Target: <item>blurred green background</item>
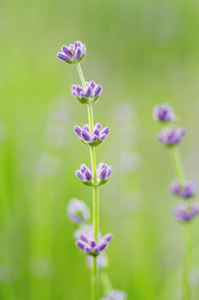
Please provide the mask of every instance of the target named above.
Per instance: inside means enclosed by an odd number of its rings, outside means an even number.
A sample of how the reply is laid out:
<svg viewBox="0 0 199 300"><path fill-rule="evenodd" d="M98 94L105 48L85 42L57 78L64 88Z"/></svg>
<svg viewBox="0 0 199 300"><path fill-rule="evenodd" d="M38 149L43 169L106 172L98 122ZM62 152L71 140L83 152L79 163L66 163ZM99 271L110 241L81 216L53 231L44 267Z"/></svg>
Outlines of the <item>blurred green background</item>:
<svg viewBox="0 0 199 300"><path fill-rule="evenodd" d="M100 190L100 226L102 233L113 232L114 239L107 251L110 263L107 271L115 288L126 291L130 300L160 300L179 300L181 281L181 268L183 249L183 233L185 226L174 221L170 213L176 201L168 192L168 186L174 176L170 153L155 140L160 127L152 120L152 108L157 103L170 102L179 118L178 124L187 127L187 136L180 148L188 179L198 180L199 115L199 1L169 0L165 1L137 0L133 1L121 0L80 1L46 0L41 1L7 0L0 3L0 149L0 299L6 300L67 299L90 299L90 272L85 263L85 257L74 245L73 233L76 227L66 219L66 206L72 197L83 199L91 208L91 191L77 180L74 173L81 163L89 164L89 150L79 142L73 131L73 126L87 123L86 107L76 102L70 92L71 84L80 83L75 66L63 63L55 57L61 46L80 40L87 45L87 55L82 64L85 78L103 84L103 94L100 100L94 107L95 120L111 128L111 134L104 144L97 148L97 159L113 166L114 171L110 182ZM197 230L199 223L198 219L194 223L195 232L194 239L193 268L190 280L193 291L193 299L198 299L199 289L199 239Z"/></svg>

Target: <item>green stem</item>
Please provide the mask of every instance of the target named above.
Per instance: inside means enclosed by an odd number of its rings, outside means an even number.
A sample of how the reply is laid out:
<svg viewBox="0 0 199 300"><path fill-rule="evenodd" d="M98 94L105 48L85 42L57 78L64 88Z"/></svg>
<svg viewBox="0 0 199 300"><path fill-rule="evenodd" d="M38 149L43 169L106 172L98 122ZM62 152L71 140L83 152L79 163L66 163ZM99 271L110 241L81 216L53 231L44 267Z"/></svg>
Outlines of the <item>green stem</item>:
<svg viewBox="0 0 199 300"><path fill-rule="evenodd" d="M93 188L93 231L94 239L98 242L99 222L99 193L97 183L97 173L96 156L95 147L90 146L91 166L92 166L93 180L94 185ZM99 299L98 294L99 296L99 273L97 265L97 257L93 257L93 265L91 275L91 292L92 300L97 300ZM88 110L88 119L89 123L90 133L93 131L94 123L93 110L92 103L87 104ZM80 63L77 63L77 68L81 82L83 87L86 88L86 84L83 73L81 68Z"/></svg>
<svg viewBox="0 0 199 300"><path fill-rule="evenodd" d="M192 259L192 241L193 229L192 222L191 222L187 224L186 223L185 232L185 237L184 258L183 268L182 281L182 299L185 300L190 300L191 298L191 291L189 283L189 275L191 271ZM180 183L180 185L183 185L185 181L185 175L178 148L175 145L171 147L171 152L176 176ZM190 205L188 201L187 202L187 209L190 209Z"/></svg>
<svg viewBox="0 0 199 300"><path fill-rule="evenodd" d="M101 271L100 274L101 280L103 284L106 294L109 295L113 289L110 279L108 275L105 271Z"/></svg>

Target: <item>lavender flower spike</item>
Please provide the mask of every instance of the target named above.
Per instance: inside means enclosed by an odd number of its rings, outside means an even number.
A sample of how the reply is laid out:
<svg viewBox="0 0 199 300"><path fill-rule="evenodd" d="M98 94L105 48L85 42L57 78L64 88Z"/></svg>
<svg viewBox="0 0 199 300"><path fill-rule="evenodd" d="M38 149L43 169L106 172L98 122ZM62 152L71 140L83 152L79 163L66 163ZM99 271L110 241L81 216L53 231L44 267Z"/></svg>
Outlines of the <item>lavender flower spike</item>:
<svg viewBox="0 0 199 300"><path fill-rule="evenodd" d="M126 300L127 298L127 296L125 292L117 290L113 290L108 296L101 299L102 300Z"/></svg>
<svg viewBox="0 0 199 300"><path fill-rule="evenodd" d="M109 243L112 238L108 241L107 242L106 236L102 237L98 244L97 241L93 238L89 236L91 235L84 235L86 234L82 235L84 236L80 235L78 240L76 242L76 246L82 250L85 251L83 252L92 256L97 256L101 253L100 252L106 249Z"/></svg>
<svg viewBox="0 0 199 300"><path fill-rule="evenodd" d="M75 173L76 175L84 184L92 186L93 185L92 181L93 177L92 173L88 167L86 165L82 164L80 167L80 170L76 170Z"/></svg>
<svg viewBox="0 0 199 300"><path fill-rule="evenodd" d="M199 204L195 203L190 204L189 208L188 209L186 202L185 204L181 204L174 208L173 214L174 218L178 220L179 221L185 222L191 220L198 214L199 214Z"/></svg>
<svg viewBox="0 0 199 300"><path fill-rule="evenodd" d="M88 206L81 200L79 200L75 198L74 198L70 200L69 204L66 209L67 209L67 215L70 220L74 223L78 224L82 223L86 221L90 218L90 211Z"/></svg>
<svg viewBox="0 0 199 300"><path fill-rule="evenodd" d="M90 82L86 82L86 88L81 87L83 86L78 85L74 85L72 86L72 90L71 92L74 97L81 103L84 104L95 103L101 94L102 90L102 86L98 84L97 84L93 81Z"/></svg>
<svg viewBox="0 0 199 300"><path fill-rule="evenodd" d="M188 199L194 196L196 192L196 183L192 181L187 181L181 186L178 179L174 179L170 186L170 190L173 194L178 195L185 199Z"/></svg>
<svg viewBox="0 0 199 300"><path fill-rule="evenodd" d="M86 47L82 42L78 41L73 44L70 44L68 47L64 45L62 48L62 52L58 52L57 57L61 60L66 62L70 64L77 63L81 61L84 57L86 53Z"/></svg>
<svg viewBox="0 0 199 300"><path fill-rule="evenodd" d="M158 138L160 142L169 146L171 146L177 144L181 142L185 135L185 129L180 127L180 128L175 127L177 126L173 126L170 128L166 128L162 130L158 137Z"/></svg>
<svg viewBox="0 0 199 300"><path fill-rule="evenodd" d="M102 163L99 163L97 170L98 181L98 185L102 185L106 183L111 175L112 173L112 167L107 165L107 164L100 162Z"/></svg>
<svg viewBox="0 0 199 300"><path fill-rule="evenodd" d="M106 138L108 135L110 131L111 130L107 127L106 127L102 129L102 125L100 123L96 123L90 135L90 129L88 125L87 124L82 127L84 128L82 128L77 125L74 128L74 130L77 135L81 140L84 143L95 147L102 143Z"/></svg>
<svg viewBox="0 0 199 300"><path fill-rule="evenodd" d="M154 108L153 112L153 116L154 120L158 121L169 122L173 122L175 119L175 115L173 110L170 106L169 104L165 103L161 105L156 105Z"/></svg>

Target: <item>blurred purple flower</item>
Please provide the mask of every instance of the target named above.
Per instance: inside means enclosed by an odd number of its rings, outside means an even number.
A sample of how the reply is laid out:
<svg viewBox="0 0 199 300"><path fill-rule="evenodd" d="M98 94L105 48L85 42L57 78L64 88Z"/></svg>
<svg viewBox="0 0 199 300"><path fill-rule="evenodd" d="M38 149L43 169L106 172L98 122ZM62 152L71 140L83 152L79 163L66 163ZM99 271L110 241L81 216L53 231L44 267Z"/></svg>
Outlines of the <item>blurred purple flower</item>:
<svg viewBox="0 0 199 300"><path fill-rule="evenodd" d="M90 145L91 146L96 146L103 142L107 136L109 134L110 130L107 126L103 129L102 130L102 125L100 123L96 123L94 127L92 132L90 135L90 129L88 125L87 124L82 127L84 128L82 128L77 125L74 128L74 130L78 137L85 143Z"/></svg>
<svg viewBox="0 0 199 300"><path fill-rule="evenodd" d="M197 187L196 188L196 183L192 181L187 181L182 185L184 186L180 186L179 180L178 179L174 179L170 186L170 190L173 194L178 195L186 199L193 197L195 195Z"/></svg>
<svg viewBox="0 0 199 300"><path fill-rule="evenodd" d="M188 208L187 203L184 203L179 205L174 208L173 213L174 218L178 220L183 222L188 221L192 219L198 214L199 214L199 204L195 203L191 203Z"/></svg>
<svg viewBox="0 0 199 300"><path fill-rule="evenodd" d="M175 119L175 115L173 110L170 106L169 104L165 103L161 105L156 105L154 108L153 112L153 116L154 120L159 121L169 122L173 122Z"/></svg>
<svg viewBox="0 0 199 300"><path fill-rule="evenodd" d="M126 300L127 298L127 296L125 292L117 290L113 290L108 296L109 297L105 297L101 299L103 300Z"/></svg>
<svg viewBox="0 0 199 300"><path fill-rule="evenodd" d="M93 237L93 236L91 237L82 232L82 234L80 234L79 238L75 243L77 247L84 251L85 254L88 254L93 256L97 256L101 253L100 252L106 249L110 241L112 240L113 236L111 233L109 233L102 237L101 238L98 243Z"/></svg>
<svg viewBox="0 0 199 300"><path fill-rule="evenodd" d="M185 129L181 127L179 128L175 127L177 126L173 126L170 128L164 128L159 135L158 138L161 143L169 145L174 145L181 142L185 135Z"/></svg>
<svg viewBox="0 0 199 300"><path fill-rule="evenodd" d="M93 81L89 82L86 82L86 88L81 87L83 86L78 85L74 85L72 86L72 90L71 92L74 97L80 102L83 104L87 103L94 103L98 99L101 94L102 90L102 86L98 84L97 84Z"/></svg>
<svg viewBox="0 0 199 300"><path fill-rule="evenodd" d="M57 57L61 60L66 62L70 64L76 63L81 61L84 57L86 53L86 47L82 42L78 41L73 44L70 44L68 47L64 45L63 47L62 45L62 52L58 52Z"/></svg>
<svg viewBox="0 0 199 300"><path fill-rule="evenodd" d="M86 221L90 218L90 211L88 206L81 200L79 200L75 198L74 198L70 200L69 204L66 209L67 209L67 215L70 220L74 223L78 224L82 223Z"/></svg>

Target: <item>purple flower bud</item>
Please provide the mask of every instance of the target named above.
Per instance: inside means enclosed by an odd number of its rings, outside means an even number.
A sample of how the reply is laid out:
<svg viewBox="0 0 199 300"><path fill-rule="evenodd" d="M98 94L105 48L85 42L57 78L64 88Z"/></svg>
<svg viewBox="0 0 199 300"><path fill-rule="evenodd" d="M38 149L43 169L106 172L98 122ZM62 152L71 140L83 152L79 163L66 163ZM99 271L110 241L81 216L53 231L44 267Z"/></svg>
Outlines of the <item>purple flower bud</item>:
<svg viewBox="0 0 199 300"><path fill-rule="evenodd" d="M93 81L92 82L91 80L90 85L93 90L96 86L96 83ZM89 84L89 83L88 82L88 84Z"/></svg>
<svg viewBox="0 0 199 300"><path fill-rule="evenodd" d="M107 171L107 178L109 178L112 173L112 167L110 166L108 166Z"/></svg>
<svg viewBox="0 0 199 300"><path fill-rule="evenodd" d="M107 170L108 169L104 168L103 169L102 168L98 174L98 177L103 180L105 180L107 175Z"/></svg>
<svg viewBox="0 0 199 300"><path fill-rule="evenodd" d="M63 45L62 50L67 56L72 57L72 55L73 55L71 50L66 46L64 46Z"/></svg>
<svg viewBox="0 0 199 300"><path fill-rule="evenodd" d="M78 178L83 181L84 179L84 175L80 170L76 170L75 173Z"/></svg>
<svg viewBox="0 0 199 300"><path fill-rule="evenodd" d="M84 57L86 52L86 48L85 45L80 42L75 42L74 44L70 44L70 46L68 47L64 45L62 48L63 53L58 53L58 58L65 61L69 63L73 63L80 62L83 58ZM66 59L63 55L67 56L68 58Z"/></svg>
<svg viewBox="0 0 199 300"><path fill-rule="evenodd" d="M99 245L99 250L102 251L106 249L108 245L108 242L103 240Z"/></svg>
<svg viewBox="0 0 199 300"><path fill-rule="evenodd" d="M83 129L87 131L88 132L90 132L90 129L88 124L85 124L83 127Z"/></svg>
<svg viewBox="0 0 199 300"><path fill-rule="evenodd" d="M108 242L108 243L112 240L113 236L112 233L109 233L105 235L105 237L104 235L102 239Z"/></svg>
<svg viewBox="0 0 199 300"><path fill-rule="evenodd" d="M174 179L170 186L170 190L173 194L178 195L179 195L180 191L180 184L178 180L179 179Z"/></svg>
<svg viewBox="0 0 199 300"><path fill-rule="evenodd" d="M88 220L90 216L90 211L88 206L81 200L79 200L75 198L74 198L70 200L69 204L66 209L67 209L67 215L70 220L74 223L79 224ZM87 242L88 241L80 237L81 240L85 242Z"/></svg>
<svg viewBox="0 0 199 300"><path fill-rule="evenodd" d="M169 122L173 122L175 119L175 115L172 108L171 108L169 104L165 103L161 105L156 105L154 108L153 114L154 120L159 121Z"/></svg>
<svg viewBox="0 0 199 300"><path fill-rule="evenodd" d="M90 240L89 243L91 247L92 248L96 247L97 243L95 240Z"/></svg>
<svg viewBox="0 0 199 300"><path fill-rule="evenodd" d="M81 135L82 137L85 141L89 141L90 139L90 134L88 133L89 132L83 129Z"/></svg>
<svg viewBox="0 0 199 300"><path fill-rule="evenodd" d="M85 175L85 179L88 181L92 180L93 177L91 171L88 169L87 169L84 174Z"/></svg>
<svg viewBox="0 0 199 300"><path fill-rule="evenodd" d="M76 244L76 246L80 248L81 250L85 250L84 249L87 245L87 244L80 240L77 240L75 244Z"/></svg>
<svg viewBox="0 0 199 300"><path fill-rule="evenodd" d="M63 61L68 62L70 61L69 55L68 57L67 55L60 52L57 54L57 56L58 58Z"/></svg>
<svg viewBox="0 0 199 300"><path fill-rule="evenodd" d="M98 140L98 136L94 134L95 135L92 134L91 138L91 142L94 142Z"/></svg>
<svg viewBox="0 0 199 300"><path fill-rule="evenodd" d="M102 131L101 129L100 135L104 134L108 135L110 131L111 130L107 127L105 127Z"/></svg>
<svg viewBox="0 0 199 300"><path fill-rule="evenodd" d="M79 240L80 238L83 242L88 243L88 237L86 236L87 235L82 232L79 236Z"/></svg>
<svg viewBox="0 0 199 300"><path fill-rule="evenodd" d="M85 254L89 254L93 251L92 250L89 246L85 246L84 250Z"/></svg>
<svg viewBox="0 0 199 300"><path fill-rule="evenodd" d="M102 86L101 85L97 85L94 89L94 97L99 97L102 91Z"/></svg>
<svg viewBox="0 0 199 300"><path fill-rule="evenodd" d="M91 97L92 93L92 88L91 87L87 87L86 91L85 92L85 96L83 96L87 98Z"/></svg>
<svg viewBox="0 0 199 300"><path fill-rule="evenodd" d="M78 137L81 137L81 133L82 131L81 126L80 128L77 124L74 128L74 130Z"/></svg>
<svg viewBox="0 0 199 300"><path fill-rule="evenodd" d="M99 137L100 131L97 127L94 131L93 129L92 135L93 134Z"/></svg>
<svg viewBox="0 0 199 300"><path fill-rule="evenodd" d="M174 218L178 220L183 222L188 221L192 219L198 214L199 214L199 204L193 203L188 207L187 204L181 204L176 207L175 208L173 212Z"/></svg>
<svg viewBox="0 0 199 300"><path fill-rule="evenodd" d="M174 126L170 128L171 129L167 128L163 129L161 133L159 134L158 138L160 142L169 145L173 145L178 143L181 142L185 135L185 129L183 128L178 128L175 126Z"/></svg>
<svg viewBox="0 0 199 300"><path fill-rule="evenodd" d="M102 126L101 123L97 122L99 123L96 123L93 129L94 131L96 129L101 130Z"/></svg>
<svg viewBox="0 0 199 300"><path fill-rule="evenodd" d="M103 141L107 136L106 134L101 134L99 137L99 141Z"/></svg>
<svg viewBox="0 0 199 300"><path fill-rule="evenodd" d="M196 191L196 183L192 181L187 181L184 186L181 192L181 194L183 198L188 198L186 199L193 197L195 195Z"/></svg>
<svg viewBox="0 0 199 300"><path fill-rule="evenodd" d="M87 169L87 166L85 164L81 164L80 166L80 170L83 174Z"/></svg>

